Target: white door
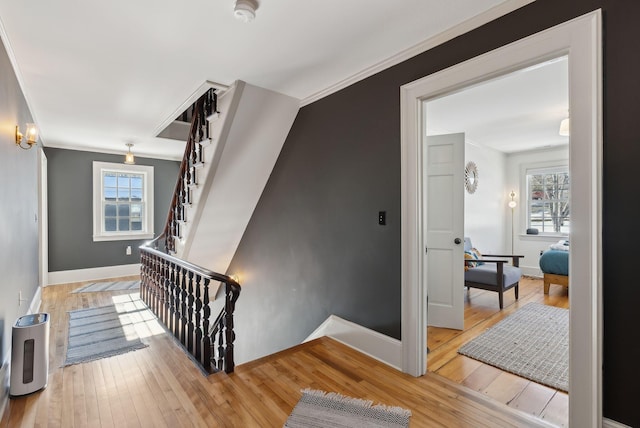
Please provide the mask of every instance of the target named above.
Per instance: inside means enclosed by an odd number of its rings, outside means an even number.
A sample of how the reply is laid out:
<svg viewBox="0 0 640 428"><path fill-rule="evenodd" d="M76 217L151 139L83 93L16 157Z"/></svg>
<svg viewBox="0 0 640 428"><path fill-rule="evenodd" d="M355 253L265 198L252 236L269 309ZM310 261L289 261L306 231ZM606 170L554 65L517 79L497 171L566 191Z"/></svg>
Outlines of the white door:
<svg viewBox="0 0 640 428"><path fill-rule="evenodd" d="M464 326L464 297L463 293L464 271L464 133L427 137L424 164L424 184L426 205L424 209L425 217L425 281L427 293L427 325L462 330Z"/></svg>

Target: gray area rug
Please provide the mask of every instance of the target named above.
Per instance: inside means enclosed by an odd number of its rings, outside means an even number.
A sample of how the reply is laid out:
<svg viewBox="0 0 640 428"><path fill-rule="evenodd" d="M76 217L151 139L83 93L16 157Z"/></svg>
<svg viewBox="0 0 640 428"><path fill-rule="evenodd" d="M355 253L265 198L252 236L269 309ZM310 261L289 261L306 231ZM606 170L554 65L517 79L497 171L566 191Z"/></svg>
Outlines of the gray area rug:
<svg viewBox="0 0 640 428"><path fill-rule="evenodd" d="M73 293L96 292L109 291L132 290L138 290L140 286L140 280L136 280L134 281L127 281L105 282L100 282L90 283L71 292Z"/></svg>
<svg viewBox="0 0 640 428"><path fill-rule="evenodd" d="M66 358L64 366L81 363L116 355L143 348L148 346L141 341L136 328L137 324L144 325L150 314L147 308L134 302L116 304L102 307L77 310L69 312L69 333Z"/></svg>
<svg viewBox="0 0 640 428"><path fill-rule="evenodd" d="M328 393L316 390L305 389L301 398L294 408L291 414L283 426L289 428L316 427L328 427L337 428L346 427L350 428L367 427L377 427L381 428L392 427L408 427L411 411L402 408L380 405L373 406L371 401L348 397L335 393Z"/></svg>
<svg viewBox="0 0 640 428"><path fill-rule="evenodd" d="M569 310L536 303L529 303L460 348L458 353L483 362L539 383L564 391L568 391L569 347Z"/></svg>

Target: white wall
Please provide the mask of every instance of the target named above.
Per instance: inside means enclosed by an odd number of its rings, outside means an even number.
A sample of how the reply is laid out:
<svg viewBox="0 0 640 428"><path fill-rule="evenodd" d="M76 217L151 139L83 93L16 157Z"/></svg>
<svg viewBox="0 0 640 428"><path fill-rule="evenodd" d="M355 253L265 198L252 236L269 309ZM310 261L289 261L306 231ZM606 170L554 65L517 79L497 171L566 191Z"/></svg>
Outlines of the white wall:
<svg viewBox="0 0 640 428"><path fill-rule="evenodd" d="M521 261L521 266L524 274L534 276L542 276L539 266L539 252L547 249L549 245L559 241L562 237L556 236L526 235L526 213L522 200L523 192L527 189L523 176L524 171L527 166L543 167L563 164L568 165L568 146L560 148L510 154L506 155L506 183L503 208L507 220L504 224L505 248L511 249L511 214L507 204L509 199L508 194L513 189L516 193L517 206L514 211L514 237L513 241L514 253L526 256Z"/></svg>
<svg viewBox="0 0 640 428"><path fill-rule="evenodd" d="M500 254L506 251L505 243L508 237L505 227L507 213L504 208L507 202L504 198L506 184L506 155L501 152L466 141L465 147L465 164L470 161L474 162L478 169L478 187L472 195L465 191L465 211L464 215L465 229L465 236L471 237L473 245L483 253L492 254Z"/></svg>

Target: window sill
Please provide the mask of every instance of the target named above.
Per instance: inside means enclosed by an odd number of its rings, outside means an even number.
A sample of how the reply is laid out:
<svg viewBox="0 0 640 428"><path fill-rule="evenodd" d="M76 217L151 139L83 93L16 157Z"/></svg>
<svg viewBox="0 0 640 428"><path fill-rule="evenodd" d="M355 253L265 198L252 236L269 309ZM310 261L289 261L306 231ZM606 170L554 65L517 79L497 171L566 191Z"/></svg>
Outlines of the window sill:
<svg viewBox="0 0 640 428"><path fill-rule="evenodd" d="M138 240L151 239L155 236L152 234L128 234L124 235L93 235L93 242L112 241Z"/></svg>
<svg viewBox="0 0 640 428"><path fill-rule="evenodd" d="M540 234L536 235L530 234L520 234L518 235L521 239L525 239L541 241L557 242L558 240L565 239L569 239L569 234Z"/></svg>

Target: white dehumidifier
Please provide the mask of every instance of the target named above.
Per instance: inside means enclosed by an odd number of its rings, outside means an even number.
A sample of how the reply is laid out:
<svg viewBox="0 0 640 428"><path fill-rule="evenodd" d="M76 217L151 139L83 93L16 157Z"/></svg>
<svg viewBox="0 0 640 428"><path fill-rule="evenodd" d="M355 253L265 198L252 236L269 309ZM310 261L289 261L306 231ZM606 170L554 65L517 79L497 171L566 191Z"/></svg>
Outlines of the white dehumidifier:
<svg viewBox="0 0 640 428"><path fill-rule="evenodd" d="M10 383L10 396L26 395L46 387L48 380L49 319L49 313L38 313L19 317L12 329L12 349Z"/></svg>

